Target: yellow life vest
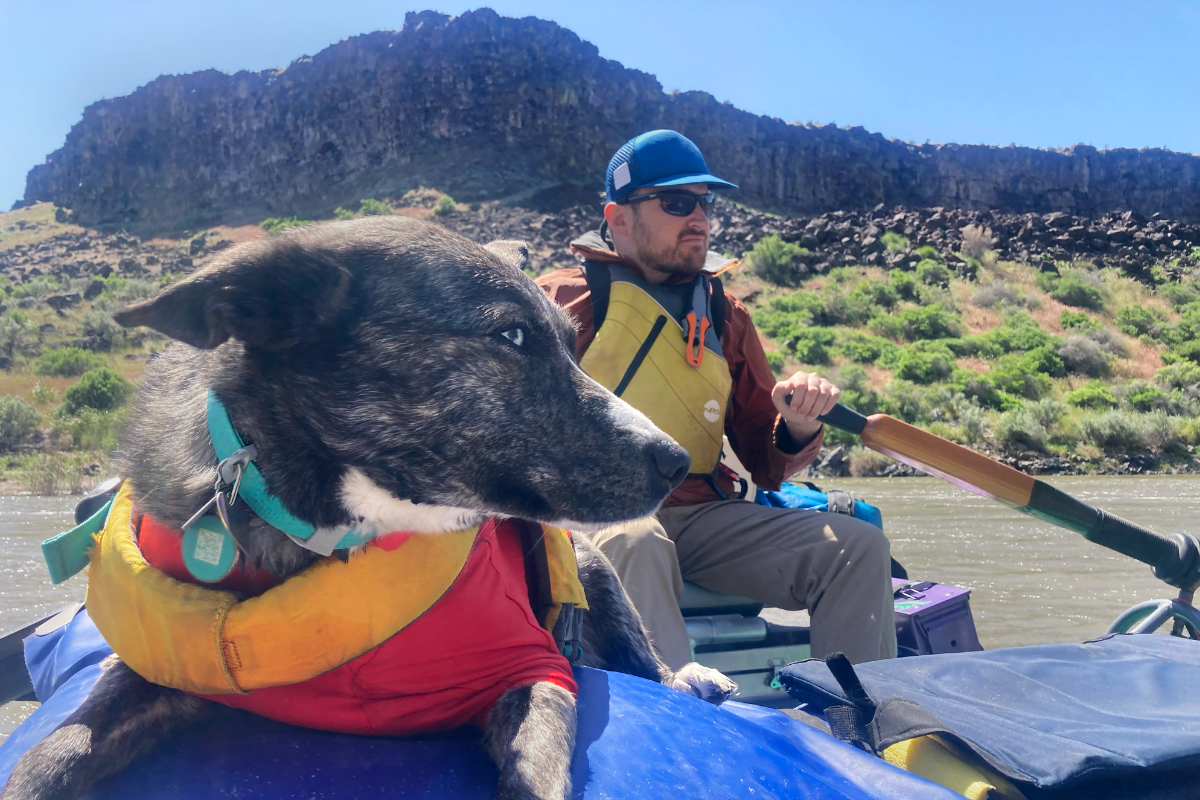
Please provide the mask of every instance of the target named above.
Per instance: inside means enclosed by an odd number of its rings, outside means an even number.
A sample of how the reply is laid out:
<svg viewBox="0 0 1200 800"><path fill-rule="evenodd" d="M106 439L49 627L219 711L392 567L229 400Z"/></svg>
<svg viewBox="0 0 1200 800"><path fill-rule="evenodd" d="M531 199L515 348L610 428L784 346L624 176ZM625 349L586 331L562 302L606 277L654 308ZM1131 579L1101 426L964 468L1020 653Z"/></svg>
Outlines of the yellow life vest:
<svg viewBox="0 0 1200 800"><path fill-rule="evenodd" d="M439 534L415 534L393 551L371 546L343 561L328 557L257 597L240 600L236 594L181 582L148 565L132 537L132 488L125 482L116 495L91 552L85 603L91 618L108 644L139 675L153 683L199 694L230 694L305 681L355 659L396 634L431 607L454 584L470 553L478 528ZM585 610L587 605L568 534L558 528L544 527L552 607L543 624L552 631L563 603Z"/></svg>
<svg viewBox="0 0 1200 800"><path fill-rule="evenodd" d="M686 309L695 285L673 287L649 285L630 269L621 265L600 265L611 272L607 310L580 364L588 375L640 411L691 455L691 473L706 475L715 472L720 458L726 411L732 380L718 337L711 326L698 332L705 344L698 358L685 333Z"/></svg>

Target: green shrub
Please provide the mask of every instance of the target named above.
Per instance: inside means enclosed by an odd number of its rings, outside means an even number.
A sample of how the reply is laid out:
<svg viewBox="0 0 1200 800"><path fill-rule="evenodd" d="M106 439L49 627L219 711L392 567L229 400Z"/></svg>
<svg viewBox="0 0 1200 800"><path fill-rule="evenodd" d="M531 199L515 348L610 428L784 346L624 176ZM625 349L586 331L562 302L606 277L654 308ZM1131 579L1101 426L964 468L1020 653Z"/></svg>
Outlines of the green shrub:
<svg viewBox="0 0 1200 800"><path fill-rule="evenodd" d="M1080 329L1085 331L1101 327L1101 323L1082 311L1072 311L1069 309L1063 309L1060 316L1060 326L1064 329Z"/></svg>
<svg viewBox="0 0 1200 800"><path fill-rule="evenodd" d="M1044 398L1027 404L1025 408L1034 419L1048 431L1052 431L1066 413L1066 408L1063 403L1049 398Z"/></svg>
<svg viewBox="0 0 1200 800"><path fill-rule="evenodd" d="M985 440L988 429L986 412L977 405L967 405L959 411L957 419L960 429L967 444L979 444Z"/></svg>
<svg viewBox="0 0 1200 800"><path fill-rule="evenodd" d="M1182 283L1168 284L1158 291L1158 296L1162 297L1178 308L1200 300L1200 289L1192 282Z"/></svg>
<svg viewBox="0 0 1200 800"><path fill-rule="evenodd" d="M1169 402L1169 397L1157 387L1145 381L1132 381L1125 387L1124 400L1136 410L1144 413L1161 408Z"/></svg>
<svg viewBox="0 0 1200 800"><path fill-rule="evenodd" d="M1111 390L1107 385L1099 381L1094 381L1066 393L1065 398L1068 403L1076 407L1093 409L1112 408L1117 406L1118 402Z"/></svg>
<svg viewBox="0 0 1200 800"><path fill-rule="evenodd" d="M101 411L91 408L82 408L75 414L59 418L55 424L56 430L71 437L75 448L90 451L113 451L117 448L119 435L129 410L128 406L105 411Z"/></svg>
<svg viewBox="0 0 1200 800"><path fill-rule="evenodd" d="M1035 319L1024 313L1016 312L1008 314L1001 325L985 333L967 337L955 345L956 351L961 355L978 355L984 357L997 357L1007 353L1027 351L1046 346L1057 344L1057 339L1042 329Z"/></svg>
<svg viewBox="0 0 1200 800"><path fill-rule="evenodd" d="M1112 454L1138 452L1147 448L1146 440L1137 415L1127 412L1114 410L1083 418L1081 422L1081 432L1085 441L1094 445L1106 453Z"/></svg>
<svg viewBox="0 0 1200 800"><path fill-rule="evenodd" d="M1049 437L1047 429L1027 410L1020 409L1003 413L997 423L995 429L996 442L1006 452L1038 451L1044 453Z"/></svg>
<svg viewBox="0 0 1200 800"><path fill-rule="evenodd" d="M1200 387L1200 365L1190 361L1183 361L1159 369L1155 374L1153 380L1155 384L1168 389L1188 389L1192 387Z"/></svg>
<svg viewBox="0 0 1200 800"><path fill-rule="evenodd" d="M863 306L868 309L877 308L891 309L899 302L898 292L891 286L878 280L868 279L857 285L850 294L849 298L852 303Z"/></svg>
<svg viewBox="0 0 1200 800"><path fill-rule="evenodd" d="M1051 387L1050 379L1045 375L1031 369L1027 355L1009 354L1001 357L998 364L987 376L997 389L1010 395L1036 400L1048 393Z"/></svg>
<svg viewBox="0 0 1200 800"><path fill-rule="evenodd" d="M448 195L443 195L438 198L433 207L433 214L437 216L443 216L457 212L457 205L453 198Z"/></svg>
<svg viewBox="0 0 1200 800"><path fill-rule="evenodd" d="M74 347L66 347L46 352L34 360L34 370L36 374L45 376L74 377L104 365L104 361L90 351Z"/></svg>
<svg viewBox="0 0 1200 800"><path fill-rule="evenodd" d="M945 346L929 342L921 342L909 347L901 349L897 359L896 374L900 378L924 385L943 380L951 375L954 366L953 355Z"/></svg>
<svg viewBox="0 0 1200 800"><path fill-rule="evenodd" d="M102 367L84 373L78 382L69 387L64 393L60 412L64 415L73 415L86 408L90 408L99 411L109 411L120 407L129 399L135 388L132 383L110 368Z"/></svg>
<svg viewBox="0 0 1200 800"><path fill-rule="evenodd" d="M920 387L913 383L902 379L892 379L888 384L885 391L880 398L880 411L889 414L909 423L915 423L925 416L926 409L923 400L923 393Z"/></svg>
<svg viewBox="0 0 1200 800"><path fill-rule="evenodd" d="M786 358L784 354L778 351L772 350L765 353L766 358L768 365L776 376L781 375L786 363Z"/></svg>
<svg viewBox="0 0 1200 800"><path fill-rule="evenodd" d="M0 348L11 361L29 342L33 334L33 328L26 313L17 308L0 317Z"/></svg>
<svg viewBox="0 0 1200 800"><path fill-rule="evenodd" d="M34 406L19 398L8 395L0 396L0 449L9 450L16 446L27 436L34 431L41 420L41 415Z"/></svg>
<svg viewBox="0 0 1200 800"><path fill-rule="evenodd" d="M897 252L906 250L909 245L909 241L905 236L893 231L887 231L879 238L889 252Z"/></svg>
<svg viewBox="0 0 1200 800"><path fill-rule="evenodd" d="M1144 445L1152 451L1160 453L1177 446L1183 444L1183 420L1169 416L1161 411L1153 411L1142 415L1139 419Z"/></svg>
<svg viewBox="0 0 1200 800"><path fill-rule="evenodd" d="M774 233L757 241L747 256L752 271L763 279L780 285L791 286L797 283L804 271L798 259L809 251L785 240Z"/></svg>
<svg viewBox="0 0 1200 800"><path fill-rule="evenodd" d="M868 327L871 332L881 337L888 339L902 339L905 335L905 326L898 316L889 314L878 314L869 321Z"/></svg>
<svg viewBox="0 0 1200 800"><path fill-rule="evenodd" d="M1105 298L1103 290L1091 276L1072 270L1061 276L1050 294L1052 298L1066 305L1094 310L1098 310L1104 307Z"/></svg>
<svg viewBox="0 0 1200 800"><path fill-rule="evenodd" d="M958 331L958 319L939 302L928 306L907 309L896 315L902 326L904 338L910 341L922 339L936 339L954 337Z"/></svg>
<svg viewBox="0 0 1200 800"><path fill-rule="evenodd" d="M61 286L56 278L50 275L41 275L34 277L28 281L18 285L11 291L14 298L33 297L39 298L61 291Z"/></svg>
<svg viewBox="0 0 1200 800"><path fill-rule="evenodd" d="M926 258L919 262L916 268L916 276L919 282L929 285L947 286L952 275L951 271L943 264L933 259Z"/></svg>
<svg viewBox="0 0 1200 800"><path fill-rule="evenodd" d="M915 277L912 273L897 269L893 269L889 271L889 284L901 299L910 300L916 300L918 296L918 292L919 286Z"/></svg>
<svg viewBox="0 0 1200 800"><path fill-rule="evenodd" d="M897 350L897 346L887 339L854 331L846 336L840 343L840 349L843 355L852 362L862 364L875 363L886 352Z"/></svg>
<svg viewBox="0 0 1200 800"><path fill-rule="evenodd" d="M360 211L364 216L381 215L389 215L393 213L393 209L388 203L372 198L365 198L360 200Z"/></svg>
<svg viewBox="0 0 1200 800"><path fill-rule="evenodd" d="M1120 308L1116 315L1115 320L1119 328L1126 334L1130 336L1148 335L1157 340L1162 325L1165 321L1165 315L1157 308L1151 306L1131 305Z"/></svg>
<svg viewBox="0 0 1200 800"><path fill-rule="evenodd" d="M338 205L334 212L335 219L340 220L347 220L353 218L356 212Z"/></svg>
<svg viewBox="0 0 1200 800"><path fill-rule="evenodd" d="M818 327L809 327L797 331L795 335L787 344L788 348L799 362L806 364L813 365L829 363L829 348L834 344L834 333L826 328Z"/></svg>
<svg viewBox="0 0 1200 800"><path fill-rule="evenodd" d="M1018 362L1021 368L1031 372L1052 377L1065 377L1066 373L1065 366L1057 350L1053 345L1047 344L1028 351L1019 358Z"/></svg>
<svg viewBox="0 0 1200 800"><path fill-rule="evenodd" d="M1172 350L1173 354L1182 359L1195 363L1200 362L1200 341L1192 340L1176 345Z"/></svg>
<svg viewBox="0 0 1200 800"><path fill-rule="evenodd" d="M312 223L311 220L304 219L296 216L290 217L274 217L265 219L259 223L260 227L269 234L277 234L288 228L304 226Z"/></svg>
<svg viewBox="0 0 1200 800"><path fill-rule="evenodd" d="M913 253L922 259L938 259L938 252L936 248L930 245L925 245L915 249Z"/></svg>

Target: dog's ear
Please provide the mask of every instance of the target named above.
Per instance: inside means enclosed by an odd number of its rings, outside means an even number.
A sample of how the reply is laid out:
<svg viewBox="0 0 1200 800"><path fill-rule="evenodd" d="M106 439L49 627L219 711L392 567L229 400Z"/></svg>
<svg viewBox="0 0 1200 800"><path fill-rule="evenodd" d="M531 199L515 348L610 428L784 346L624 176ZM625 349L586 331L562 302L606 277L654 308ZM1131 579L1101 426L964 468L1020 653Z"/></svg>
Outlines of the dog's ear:
<svg viewBox="0 0 1200 800"><path fill-rule="evenodd" d="M513 240L496 240L484 245L485 248L501 258L523 270L527 268L529 259L528 245L523 241Z"/></svg>
<svg viewBox="0 0 1200 800"><path fill-rule="evenodd" d="M197 348L212 349L231 337L259 350L281 351L320 337L325 325L335 320L349 305L352 274L325 254L309 250L300 243L283 237L240 248L227 263L209 268L167 288L157 296L117 312L112 318L124 327L146 326Z"/></svg>

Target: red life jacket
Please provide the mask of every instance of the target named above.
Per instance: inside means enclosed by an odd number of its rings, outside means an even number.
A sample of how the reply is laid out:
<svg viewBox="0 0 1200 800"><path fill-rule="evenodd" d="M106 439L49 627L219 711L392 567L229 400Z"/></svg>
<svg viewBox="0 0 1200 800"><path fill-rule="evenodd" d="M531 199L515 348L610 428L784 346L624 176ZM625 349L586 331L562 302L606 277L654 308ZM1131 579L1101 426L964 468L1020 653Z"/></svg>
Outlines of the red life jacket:
<svg viewBox="0 0 1200 800"><path fill-rule="evenodd" d="M491 519L482 524L464 568L449 590L420 617L374 649L330 671L302 683L253 690L248 693L216 695L209 699L283 722L328 731L372 735L411 735L472 725L483 727L494 704L507 689L547 680L576 694L577 688L567 659L558 651L552 635L539 624L530 606L520 534L514 522ZM147 563L179 580L193 582L182 561L180 534L143 515L137 542ZM221 582L207 586L256 595L279 582L264 571L239 567ZM375 540L368 545L394 549L409 536L398 532Z"/></svg>

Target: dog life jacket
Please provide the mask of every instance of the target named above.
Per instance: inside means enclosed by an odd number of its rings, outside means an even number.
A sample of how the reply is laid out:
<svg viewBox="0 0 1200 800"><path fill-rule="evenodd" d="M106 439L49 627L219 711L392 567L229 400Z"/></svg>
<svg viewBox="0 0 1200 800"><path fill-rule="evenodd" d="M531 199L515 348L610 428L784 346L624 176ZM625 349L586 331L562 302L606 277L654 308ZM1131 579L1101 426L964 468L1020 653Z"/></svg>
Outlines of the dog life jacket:
<svg viewBox="0 0 1200 800"><path fill-rule="evenodd" d="M588 260L582 264L591 294L596 334L579 364L590 377L638 409L691 455L691 473L710 478L719 462L732 379L720 345L720 330L724 315L724 300L719 281L702 272L692 283L674 286L650 284L625 265Z"/></svg>
<svg viewBox="0 0 1200 800"><path fill-rule="evenodd" d="M114 497L91 553L86 606L100 633L121 658L143 678L289 723L342 732L399 735L482 723L495 700L510 688L545 680L575 692L570 666L549 630L579 615L561 611L587 608L568 533L548 526L526 536L517 521L488 520L478 528L443 534L390 534L377 539L345 562L330 557L256 596L241 601L236 593L184 583L170 574L186 575L180 555L162 557L164 538L178 548L179 535L147 518L134 519L131 488L125 483ZM148 563L133 534L140 523L142 535L155 540L156 566ZM545 570L547 593L530 593L529 572ZM543 558L525 558L528 544L544 540ZM531 600L545 611L539 619Z"/></svg>

